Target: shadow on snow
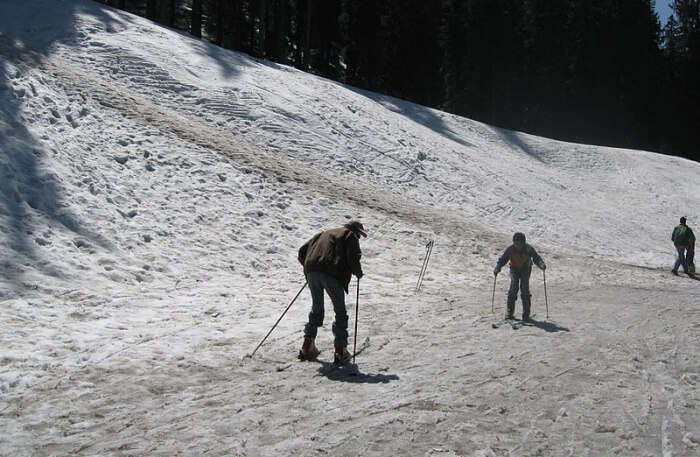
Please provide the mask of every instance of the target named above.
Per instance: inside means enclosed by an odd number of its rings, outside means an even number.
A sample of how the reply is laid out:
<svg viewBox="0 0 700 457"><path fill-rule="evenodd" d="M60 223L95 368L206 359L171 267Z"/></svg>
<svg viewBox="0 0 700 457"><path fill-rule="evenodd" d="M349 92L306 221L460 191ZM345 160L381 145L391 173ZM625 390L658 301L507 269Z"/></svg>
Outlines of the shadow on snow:
<svg viewBox="0 0 700 457"><path fill-rule="evenodd" d="M49 145L38 140L27 128L27 122L22 114L22 105L25 98L35 88L18 84L18 80L26 70L39 65L50 56L52 48L56 43L71 44L72 38L70 32L75 27L77 14L83 13L80 2L62 3L57 8L50 3L44 8L14 10L14 2L4 2L0 7L0 16L13 18L4 20L6 26L0 33L0 214L8 223L0 230L0 242L8 248L0 265L11 291L19 294L23 290L22 273L28 260L43 273L55 277L64 276L59 270L41 257L37 250L33 236L35 231L42 230L46 225L39 222L37 218L61 225L76 234L91 240L102 247L109 248L109 243L101 236L85 228L85 223L71 213L64 201L64 190L55 176L48 167L42 167L42 162L51 149ZM56 26L57 33L31 36L31 48L25 43L26 35L36 33L29 25L40 19L42 15L50 15L49 21ZM99 8L89 8L108 28L115 20ZM20 17L25 13L32 17Z"/></svg>
<svg viewBox="0 0 700 457"><path fill-rule="evenodd" d="M380 374L362 373L357 365L358 364L348 363L344 365L338 365L331 362L319 362L323 364L318 370L319 374L333 381L338 381L352 383L362 383L377 384L381 383L385 384L399 379L398 375L390 374Z"/></svg>
<svg viewBox="0 0 700 457"><path fill-rule="evenodd" d="M345 88L365 97L383 106L384 108L406 117L446 138L463 146L471 147L473 145L449 128L437 113L439 113L439 111L421 105L385 95L368 91L337 82L333 82L341 85Z"/></svg>
<svg viewBox="0 0 700 457"><path fill-rule="evenodd" d="M522 139L519 132L514 131L492 126L492 130L496 132L502 140L512 147L520 150L529 156L542 163L545 163L541 153L532 148L525 142Z"/></svg>
<svg viewBox="0 0 700 457"><path fill-rule="evenodd" d="M570 330L569 328L561 326L553 322L549 321L534 321L528 326L532 326L544 330L548 332L569 332Z"/></svg>

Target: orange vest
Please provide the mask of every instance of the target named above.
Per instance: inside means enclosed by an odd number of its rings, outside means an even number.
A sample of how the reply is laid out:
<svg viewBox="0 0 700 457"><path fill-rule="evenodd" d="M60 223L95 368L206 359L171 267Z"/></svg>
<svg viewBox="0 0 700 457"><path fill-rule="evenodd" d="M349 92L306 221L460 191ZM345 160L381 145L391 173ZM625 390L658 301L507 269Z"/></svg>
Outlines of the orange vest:
<svg viewBox="0 0 700 457"><path fill-rule="evenodd" d="M513 246L509 247L510 265L513 269L514 268L518 269L527 264L531 261L530 255L528 255L526 246L521 253Z"/></svg>

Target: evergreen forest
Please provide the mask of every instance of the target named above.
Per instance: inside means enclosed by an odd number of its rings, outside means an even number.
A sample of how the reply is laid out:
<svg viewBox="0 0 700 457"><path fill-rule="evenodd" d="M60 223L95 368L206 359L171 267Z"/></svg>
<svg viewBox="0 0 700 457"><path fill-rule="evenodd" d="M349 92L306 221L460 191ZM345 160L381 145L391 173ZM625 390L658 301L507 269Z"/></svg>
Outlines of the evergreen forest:
<svg viewBox="0 0 700 457"><path fill-rule="evenodd" d="M700 0L672 0L673 14L666 24L660 24L653 0L205 0L101 0L114 7L124 9L224 47L283 64L364 89L379 92L502 127L568 141L648 150L700 160Z"/></svg>

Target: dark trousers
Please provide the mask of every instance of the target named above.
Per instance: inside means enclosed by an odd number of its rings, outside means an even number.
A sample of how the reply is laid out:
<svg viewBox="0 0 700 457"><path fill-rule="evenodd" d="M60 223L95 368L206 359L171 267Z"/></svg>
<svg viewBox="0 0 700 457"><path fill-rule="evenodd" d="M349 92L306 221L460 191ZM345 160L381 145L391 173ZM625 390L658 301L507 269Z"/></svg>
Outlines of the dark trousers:
<svg viewBox="0 0 700 457"><path fill-rule="evenodd" d="M687 248L686 258L687 272L690 273L695 274L694 252L694 246L691 248Z"/></svg>
<svg viewBox="0 0 700 457"><path fill-rule="evenodd" d="M688 273L688 267L686 257L686 246L675 246L677 253L677 258L675 264L674 262L673 271L677 272L680 266L682 266L684 272Z"/></svg>
<svg viewBox="0 0 700 457"><path fill-rule="evenodd" d="M524 320L530 317L531 297L529 286L529 280L531 272L531 266L526 266L519 269L510 268L510 277L511 281L507 297L507 312L509 316L514 315L515 303L519 289L520 292L523 311L522 316Z"/></svg>
<svg viewBox="0 0 700 457"><path fill-rule="evenodd" d="M304 336L314 338L317 336L317 328L323 325L324 317L324 291L328 294L332 302L335 314L335 320L333 323L332 330L335 337L334 341L334 345L339 348L343 348L347 347L348 334L347 330L348 322L348 317L345 302L345 294L344 289L340 282L334 276L320 272L308 272L306 276L312 299L312 309L308 316L309 320L304 329Z"/></svg>

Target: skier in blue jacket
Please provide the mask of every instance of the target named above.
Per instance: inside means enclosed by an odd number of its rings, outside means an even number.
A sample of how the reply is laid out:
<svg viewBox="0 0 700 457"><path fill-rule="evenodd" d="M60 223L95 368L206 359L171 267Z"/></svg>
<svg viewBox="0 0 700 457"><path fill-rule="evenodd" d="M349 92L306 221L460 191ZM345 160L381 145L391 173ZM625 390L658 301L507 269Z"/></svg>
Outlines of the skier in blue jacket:
<svg viewBox="0 0 700 457"><path fill-rule="evenodd" d="M504 319L514 320L514 311L518 290L520 290L523 311L522 316L523 321L530 322L531 295L529 288L529 279L533 262L542 270L546 269L545 263L532 246L526 243L526 236L519 232L514 234L513 239L513 244L507 248L498 260L494 270L494 276L498 275L502 267L510 260L510 275L511 281L507 297L507 311Z"/></svg>

